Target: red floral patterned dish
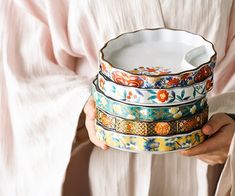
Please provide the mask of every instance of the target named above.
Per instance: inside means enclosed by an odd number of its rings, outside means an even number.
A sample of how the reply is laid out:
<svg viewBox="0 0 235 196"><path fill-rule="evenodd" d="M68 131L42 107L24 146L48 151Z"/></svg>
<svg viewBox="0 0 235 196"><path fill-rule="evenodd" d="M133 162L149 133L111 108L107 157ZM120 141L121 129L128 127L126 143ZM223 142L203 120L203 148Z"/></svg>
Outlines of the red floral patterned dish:
<svg viewBox="0 0 235 196"><path fill-rule="evenodd" d="M184 87L200 82L212 75L216 61L216 52L212 43L208 41L203 37L186 31L161 28L156 29L144 29L132 32L125 33L120 35L114 39L108 41L100 51L99 56L99 60L101 72L114 82L124 85L142 88L161 88Z"/></svg>

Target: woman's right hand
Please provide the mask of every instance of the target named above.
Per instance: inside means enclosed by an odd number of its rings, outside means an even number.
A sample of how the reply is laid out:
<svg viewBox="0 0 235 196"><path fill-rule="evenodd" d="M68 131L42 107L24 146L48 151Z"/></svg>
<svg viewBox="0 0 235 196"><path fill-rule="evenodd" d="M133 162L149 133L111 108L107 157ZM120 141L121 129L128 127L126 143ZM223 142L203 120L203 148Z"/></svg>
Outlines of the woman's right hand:
<svg viewBox="0 0 235 196"><path fill-rule="evenodd" d="M92 97L89 97L89 98L84 108L84 112L86 116L85 121L85 125L87 129L90 141L97 146L103 149L104 150L108 149L108 146L103 142L98 139L96 135L95 127L95 123L96 109L95 102Z"/></svg>

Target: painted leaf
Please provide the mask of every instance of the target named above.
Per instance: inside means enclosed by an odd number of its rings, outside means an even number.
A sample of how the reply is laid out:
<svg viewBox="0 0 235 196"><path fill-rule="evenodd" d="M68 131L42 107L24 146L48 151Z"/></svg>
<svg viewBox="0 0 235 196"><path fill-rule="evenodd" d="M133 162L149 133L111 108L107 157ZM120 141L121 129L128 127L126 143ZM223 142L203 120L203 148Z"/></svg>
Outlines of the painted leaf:
<svg viewBox="0 0 235 196"><path fill-rule="evenodd" d="M112 88L112 92L114 92L115 94L116 90L116 89L113 85Z"/></svg>
<svg viewBox="0 0 235 196"><path fill-rule="evenodd" d="M156 96L155 95L148 97L147 101L148 100L156 99Z"/></svg>
<svg viewBox="0 0 235 196"><path fill-rule="evenodd" d="M205 94L205 87L204 87L201 94Z"/></svg>
<svg viewBox="0 0 235 196"><path fill-rule="evenodd" d="M176 95L177 99L182 100L181 96L177 95L177 97Z"/></svg>
<svg viewBox="0 0 235 196"><path fill-rule="evenodd" d="M149 93L152 94L156 94L156 91L152 90L148 90Z"/></svg>
<svg viewBox="0 0 235 196"><path fill-rule="evenodd" d="M200 136L197 134L195 134L195 140L198 142L200 142Z"/></svg>
<svg viewBox="0 0 235 196"><path fill-rule="evenodd" d="M190 96L186 96L188 97L183 98L183 100L187 100L191 97Z"/></svg>
<svg viewBox="0 0 235 196"><path fill-rule="evenodd" d="M194 87L193 94L194 99L196 96L196 89Z"/></svg>
<svg viewBox="0 0 235 196"><path fill-rule="evenodd" d="M124 90L124 98L126 98L127 94L126 90Z"/></svg>
<svg viewBox="0 0 235 196"><path fill-rule="evenodd" d="M171 99L166 103L170 103L174 102L175 99L173 99L175 98Z"/></svg>
<svg viewBox="0 0 235 196"><path fill-rule="evenodd" d="M171 91L171 94L174 99L175 97L175 92L173 91Z"/></svg>
<svg viewBox="0 0 235 196"><path fill-rule="evenodd" d="M185 95L185 90L182 90L181 93L181 97L182 99Z"/></svg>
<svg viewBox="0 0 235 196"><path fill-rule="evenodd" d="M169 142L168 141L165 145L169 147L173 147L174 144Z"/></svg>
<svg viewBox="0 0 235 196"><path fill-rule="evenodd" d="M136 89L136 91L139 95L144 96L142 92Z"/></svg>

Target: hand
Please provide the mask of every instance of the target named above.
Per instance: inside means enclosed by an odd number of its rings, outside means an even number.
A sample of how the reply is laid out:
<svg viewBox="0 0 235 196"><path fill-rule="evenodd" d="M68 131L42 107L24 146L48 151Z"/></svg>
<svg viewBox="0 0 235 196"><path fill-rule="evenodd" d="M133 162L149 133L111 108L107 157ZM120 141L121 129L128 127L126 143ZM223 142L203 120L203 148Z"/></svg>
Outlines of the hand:
<svg viewBox="0 0 235 196"><path fill-rule="evenodd" d="M108 146L103 142L99 140L98 139L96 135L95 128L95 119L96 111L95 102L92 97L89 97L89 98L84 108L84 112L86 116L85 125L87 129L90 141L97 146L103 149L104 150L108 149Z"/></svg>
<svg viewBox="0 0 235 196"><path fill-rule="evenodd" d="M195 156L199 159L209 164L209 165L222 164L227 160L228 153L229 149L235 129L235 121L227 115L223 113L214 114L211 118L202 129L202 130L204 134L209 136L209 138L204 142L195 147L192 148L188 150L183 151L179 152L183 155L188 156Z"/></svg>

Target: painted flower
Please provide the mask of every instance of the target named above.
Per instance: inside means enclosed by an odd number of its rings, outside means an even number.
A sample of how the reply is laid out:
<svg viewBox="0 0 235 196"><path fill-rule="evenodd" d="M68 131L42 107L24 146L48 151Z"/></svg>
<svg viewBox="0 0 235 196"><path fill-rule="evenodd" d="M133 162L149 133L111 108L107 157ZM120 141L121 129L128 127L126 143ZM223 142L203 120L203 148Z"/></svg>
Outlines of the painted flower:
<svg viewBox="0 0 235 196"><path fill-rule="evenodd" d="M144 82L143 81L140 77L136 76L132 76L128 74L118 71L116 71L112 73L112 77L115 82L119 84L130 86L136 87L140 87L142 86Z"/></svg>
<svg viewBox="0 0 235 196"><path fill-rule="evenodd" d="M112 107L115 113L116 112L117 114L121 114L122 112L120 105L114 104Z"/></svg>
<svg viewBox="0 0 235 196"><path fill-rule="evenodd" d="M206 67L202 67L195 76L194 80L197 82L198 82L202 81L210 75L211 75L212 72L210 67L208 66L204 66Z"/></svg>
<svg viewBox="0 0 235 196"><path fill-rule="evenodd" d="M137 95L133 94L132 90L131 92L130 90L127 94L126 98L128 99L132 99L132 98L136 99L137 97Z"/></svg>
<svg viewBox="0 0 235 196"><path fill-rule="evenodd" d="M203 67L200 71L202 75L203 74L204 77L209 77L207 76L211 75L211 68L208 66Z"/></svg>
<svg viewBox="0 0 235 196"><path fill-rule="evenodd" d="M149 151L158 151L159 149L160 143L155 141L155 139L147 139L144 143L144 150Z"/></svg>
<svg viewBox="0 0 235 196"><path fill-rule="evenodd" d="M181 80L186 80L192 75L189 73L185 73L181 75Z"/></svg>
<svg viewBox="0 0 235 196"><path fill-rule="evenodd" d="M104 78L99 78L99 86L101 90L104 90L105 81Z"/></svg>
<svg viewBox="0 0 235 196"><path fill-rule="evenodd" d="M168 97L169 93L165 90L159 90L157 93L157 97L159 101L164 102L168 100Z"/></svg>
<svg viewBox="0 0 235 196"><path fill-rule="evenodd" d="M188 85L188 80L182 80L181 79L180 84L179 86L184 87Z"/></svg>
<svg viewBox="0 0 235 196"><path fill-rule="evenodd" d="M177 78L174 78L170 79L167 83L167 85L172 86L177 86L179 84L180 80Z"/></svg>
<svg viewBox="0 0 235 196"><path fill-rule="evenodd" d="M190 110L191 114L194 114L195 113L197 108L196 108L195 104Z"/></svg>
<svg viewBox="0 0 235 196"><path fill-rule="evenodd" d="M206 90L209 91L213 85L212 79L211 81L210 79L206 81Z"/></svg>
<svg viewBox="0 0 235 196"><path fill-rule="evenodd" d="M182 112L180 110L179 112L173 115L173 117L174 119L178 119L182 117Z"/></svg>
<svg viewBox="0 0 235 196"><path fill-rule="evenodd" d="M147 67L146 70L148 72L155 72L156 70L157 69L153 68L149 67L151 68Z"/></svg>
<svg viewBox="0 0 235 196"><path fill-rule="evenodd" d="M173 107L169 109L169 111L171 114L175 114L179 111L179 107Z"/></svg>
<svg viewBox="0 0 235 196"><path fill-rule="evenodd" d="M112 119L105 115L103 115L101 119L101 123L105 126L107 127L111 125L112 125Z"/></svg>
<svg viewBox="0 0 235 196"><path fill-rule="evenodd" d="M157 123L154 129L155 131L158 135L168 135L170 133L171 127L167 122L160 122L158 123Z"/></svg>
<svg viewBox="0 0 235 196"><path fill-rule="evenodd" d="M140 113L145 116L147 116L148 111L146 110L148 109L144 109L140 110Z"/></svg>
<svg viewBox="0 0 235 196"><path fill-rule="evenodd" d="M155 82L155 87L159 87L162 88L162 87L164 84L164 79L160 79Z"/></svg>
<svg viewBox="0 0 235 196"><path fill-rule="evenodd" d="M133 127L133 124L131 123L127 123L125 127L127 130L127 131L131 131Z"/></svg>

